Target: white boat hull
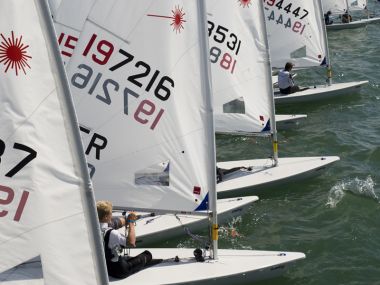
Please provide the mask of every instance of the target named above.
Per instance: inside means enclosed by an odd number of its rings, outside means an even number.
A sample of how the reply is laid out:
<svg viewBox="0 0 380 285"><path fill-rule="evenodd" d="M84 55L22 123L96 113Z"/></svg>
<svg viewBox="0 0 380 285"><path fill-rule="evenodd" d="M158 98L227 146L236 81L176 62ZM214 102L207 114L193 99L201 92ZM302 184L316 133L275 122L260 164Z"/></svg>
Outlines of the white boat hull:
<svg viewBox="0 0 380 285"><path fill-rule="evenodd" d="M335 83L330 86L324 85L311 86L310 89L294 93L287 95L283 95L278 91L275 92L274 96L276 104L285 103L306 102L313 101L330 98L348 93L356 92L361 86L368 83L368 81L356 81L358 82L339 83Z"/></svg>
<svg viewBox="0 0 380 285"><path fill-rule="evenodd" d="M257 281L275 277L282 275L295 261L306 258L303 253L293 252L267 251L241 250L218 250L219 258L217 261L211 260L206 257L206 262L196 262L193 253L194 249L170 248L155 249L148 249L152 254L154 258L159 258L164 259L164 262L140 271L124 279L111 279L110 284L121 285L137 285L188 284L215 284L219 285L242 284L250 284ZM40 261L20 266L0 274L1 285L43 285L42 270ZM134 256L146 249L130 249L130 255ZM179 262L174 261L175 256L179 256ZM74 279L71 284L76 284Z"/></svg>
<svg viewBox="0 0 380 285"><path fill-rule="evenodd" d="M276 127L278 130L282 130L294 127L300 123L301 123L301 121L307 118L307 115L303 114L291 115L276 114L275 116L276 122Z"/></svg>
<svg viewBox="0 0 380 285"><path fill-rule="evenodd" d="M324 168L341 159L336 156L327 156L325 157L306 157L280 158L277 166L273 168L271 159L264 159L248 160L221 162L217 163L217 166L224 169L230 169L241 166L248 167L252 167L252 170L239 170L225 176L223 181L217 184L217 190L218 198L239 196L252 195L254 191L295 181L318 175Z"/></svg>
<svg viewBox="0 0 380 285"><path fill-rule="evenodd" d="M380 17L374 17L376 18L362 19L353 21L349 23L339 23L328 25L326 27L328 31L334 30L353 29L357 28L364 27L368 24L379 22L380 22Z"/></svg>
<svg viewBox="0 0 380 285"><path fill-rule="evenodd" d="M175 215L171 214L161 215L143 218L136 222L137 230L137 247L143 247L160 242L161 244L168 239L180 236L185 234L185 229L188 229L192 233L206 229L209 224L208 216L194 216L179 214ZM218 217L218 223L221 225L232 219L244 214L254 202L258 200L257 195L248 197L225 199L221 199L217 201ZM124 227L119 231L124 232Z"/></svg>

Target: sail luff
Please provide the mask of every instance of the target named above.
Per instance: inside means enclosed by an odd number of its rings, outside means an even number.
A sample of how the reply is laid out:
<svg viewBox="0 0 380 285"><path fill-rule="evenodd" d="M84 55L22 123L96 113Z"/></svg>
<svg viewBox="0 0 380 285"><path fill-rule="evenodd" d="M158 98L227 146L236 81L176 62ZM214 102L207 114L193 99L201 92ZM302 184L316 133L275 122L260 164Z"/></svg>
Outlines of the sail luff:
<svg viewBox="0 0 380 285"><path fill-rule="evenodd" d="M325 24L324 21L323 14L324 16L322 0L317 0L316 2L318 7L317 10L320 14L320 18L321 18L323 24L322 25L324 40L325 49L326 53L326 62L327 82L330 87L331 86L333 82L332 79L332 69L329 51L328 44L327 29Z"/></svg>
<svg viewBox="0 0 380 285"><path fill-rule="evenodd" d="M267 70L267 75L270 80L266 80L269 99L270 107L270 123L272 144L273 158L273 163L275 167L278 163L278 143L275 113L274 90L272 80L272 75L271 71L272 69L270 57L270 51L268 38L267 27L264 23L262 26L264 30L263 34L264 36L265 44L267 52L267 58L266 62L268 67ZM265 15L263 2L259 1L260 9L263 21L265 22Z"/></svg>
<svg viewBox="0 0 380 285"><path fill-rule="evenodd" d="M95 273L100 284L108 285L108 275L104 258L103 241L101 234L96 208L94 193L91 180L89 174L81 138L78 129L79 126L72 98L70 95L70 90L69 85L58 45L54 28L54 24L50 15L51 13L46 0L35 0L36 5L40 6L41 15L48 24L46 25L48 40L51 44L47 47L55 60L58 73L59 80L57 80L57 89L61 89L60 92L64 94L62 102L65 106L62 111L67 113L67 117L70 123L65 125L71 135L67 137L72 140L71 145L75 146L75 151L76 155L73 155L76 165L78 165L79 174L83 179L83 186L84 191L80 191L83 204L85 218L90 222L86 224L87 230L90 241L91 250L95 263L96 268Z"/></svg>
<svg viewBox="0 0 380 285"><path fill-rule="evenodd" d="M208 135L210 144L208 154L208 159L210 162L208 172L211 182L211 188L209 189L209 210L211 210L212 232L212 256L214 259L218 259L218 233L217 210L216 176L216 165L215 132L214 124L213 109L212 90L211 73L210 62L208 54L209 48L208 37L206 33L206 25L207 21L205 3L203 0L197 0L199 12L199 22L205 25L199 25L200 42L199 45L200 49L202 68L201 67L203 81L202 82L203 86L202 90L206 93L206 106L208 115L206 119L209 126L209 131Z"/></svg>

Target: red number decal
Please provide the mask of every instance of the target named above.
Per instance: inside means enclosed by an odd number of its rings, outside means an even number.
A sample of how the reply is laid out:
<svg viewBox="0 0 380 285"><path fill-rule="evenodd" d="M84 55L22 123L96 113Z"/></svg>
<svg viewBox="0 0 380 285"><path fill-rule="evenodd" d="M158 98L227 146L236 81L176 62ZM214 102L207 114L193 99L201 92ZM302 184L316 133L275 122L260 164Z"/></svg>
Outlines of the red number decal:
<svg viewBox="0 0 380 285"><path fill-rule="evenodd" d="M7 195L5 199L0 198L0 205L8 205L13 201L14 197L14 192L11 188L4 186L0 185L0 194L3 193L4 193ZM2 210L4 211L0 211L0 217L3 217L7 215L8 213L8 211Z"/></svg>
<svg viewBox="0 0 380 285"><path fill-rule="evenodd" d="M99 58L97 54L92 54L92 57L93 61L101 65L105 65L109 60L114 50L114 48L113 44L105 40L100 40L97 45L96 47L97 51L101 56ZM85 56L87 56L93 45L98 35L94 34L93 34L88 43L83 53L81 53Z"/></svg>
<svg viewBox="0 0 380 285"><path fill-rule="evenodd" d="M141 123L142 124L147 124L150 120L146 119L141 118L141 113L147 116L152 116L154 113L156 109L154 103L148 100L143 100L139 105L134 115L135 120ZM162 116L165 110L161 109L160 110L156 116L150 128L150 129L154 130Z"/></svg>
<svg viewBox="0 0 380 285"><path fill-rule="evenodd" d="M4 193L7 195L5 199L0 198L0 205L7 205L11 204L13 200L15 195L14 191L10 188L2 185L0 185L0 194ZM13 219L15 221L20 221L22 214L28 198L29 196L29 192L25 191L23 191L19 204L17 207L15 215ZM0 218L5 217L8 213L8 211L4 210L0 212Z"/></svg>

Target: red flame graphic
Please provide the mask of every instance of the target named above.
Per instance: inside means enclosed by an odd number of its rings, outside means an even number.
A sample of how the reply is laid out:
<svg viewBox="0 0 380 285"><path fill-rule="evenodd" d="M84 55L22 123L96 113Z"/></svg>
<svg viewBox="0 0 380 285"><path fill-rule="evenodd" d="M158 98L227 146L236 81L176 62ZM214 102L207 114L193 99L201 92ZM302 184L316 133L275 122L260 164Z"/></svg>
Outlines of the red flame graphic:
<svg viewBox="0 0 380 285"><path fill-rule="evenodd" d="M177 5L173 11L172 9L172 16L166 16L153 14L149 14L146 16L154 17L170 19L172 20L172 23L169 25L173 26L173 31L180 32L184 29L183 23L187 22L186 21L184 18L185 14L183 10L183 8L181 8L178 6Z"/></svg>
<svg viewBox="0 0 380 285"><path fill-rule="evenodd" d="M251 4L252 0L239 0L237 1L241 4L239 5L244 7L242 8L248 7L252 4L252 2Z"/></svg>
<svg viewBox="0 0 380 285"><path fill-rule="evenodd" d="M0 44L0 63L2 63L6 66L5 73L10 68L15 70L16 75L17 77L20 69L26 74L25 67L31 68L27 62L28 59L33 58L28 55L26 49L30 46L22 44L22 36L19 38L15 38L13 30L11 33L11 38L7 38L2 34L0 34L2 40Z"/></svg>
<svg viewBox="0 0 380 285"><path fill-rule="evenodd" d="M180 32L182 28L183 30L184 28L183 23L186 22L184 19L185 12L184 14L183 9L180 9L178 5L176 8L175 6L175 10L172 10L173 16L172 18L173 20L171 25L173 26L173 30L177 31L175 32Z"/></svg>

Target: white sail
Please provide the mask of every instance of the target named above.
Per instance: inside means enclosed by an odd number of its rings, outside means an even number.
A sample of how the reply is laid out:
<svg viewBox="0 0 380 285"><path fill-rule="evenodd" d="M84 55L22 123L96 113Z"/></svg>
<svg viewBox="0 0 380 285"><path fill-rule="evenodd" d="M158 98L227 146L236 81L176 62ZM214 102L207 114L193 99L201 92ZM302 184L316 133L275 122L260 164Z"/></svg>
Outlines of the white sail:
<svg viewBox="0 0 380 285"><path fill-rule="evenodd" d="M96 0L49 0L49 3L51 10L53 18L54 24L63 61L67 64L73 54L74 50L79 38L80 33L82 30L87 17L92 7Z"/></svg>
<svg viewBox="0 0 380 285"><path fill-rule="evenodd" d="M43 266L44 284L73 284L72 279L78 284L108 284L102 253L99 249L102 245L97 223L93 197L87 172L83 153L67 82L65 77L56 42L49 11L45 1L17 0L2 0L0 4L0 122L0 154L1 158L0 171L0 250L1 254L0 273L39 255Z"/></svg>
<svg viewBox="0 0 380 285"><path fill-rule="evenodd" d="M205 105L205 95L202 76L204 72L200 59L198 30L203 24L197 22L197 1L138 1L115 1L97 1L84 27L75 52L67 68L81 127L83 141L92 174L97 199L109 199L117 206L159 210L188 211L205 208L208 192L211 188L210 171L214 162L209 159L207 153L212 131L206 123L211 111Z"/></svg>
<svg viewBox="0 0 380 285"><path fill-rule="evenodd" d="M235 1L227 1L207 0L208 29L210 52L210 57L212 72L214 101L215 105L214 115L216 132L223 133L258 133L270 131L271 103L273 99L271 84L271 70L269 61L264 18L261 1L250 1L246 3ZM229 10L227 18L225 12Z"/></svg>
<svg viewBox="0 0 380 285"><path fill-rule="evenodd" d="M326 13L329 11L333 14L341 14L345 13L348 9L348 4L347 0L322 0L322 5L324 13Z"/></svg>
<svg viewBox="0 0 380 285"><path fill-rule="evenodd" d="M48 0L49 7L52 15L53 15L53 19L55 14L56 16L56 12L57 13L62 1L64 0Z"/></svg>
<svg viewBox="0 0 380 285"><path fill-rule="evenodd" d="M367 0L347 0L348 2L349 9L350 11L363 10L367 9L367 4L368 6Z"/></svg>
<svg viewBox="0 0 380 285"><path fill-rule="evenodd" d="M282 0L278 1L272 0L265 0L264 5L270 52L271 63L273 68L284 68L286 62L292 61L297 69L325 65L328 51L325 36L325 29L321 12L320 0L305 1L299 0L292 1Z"/></svg>

